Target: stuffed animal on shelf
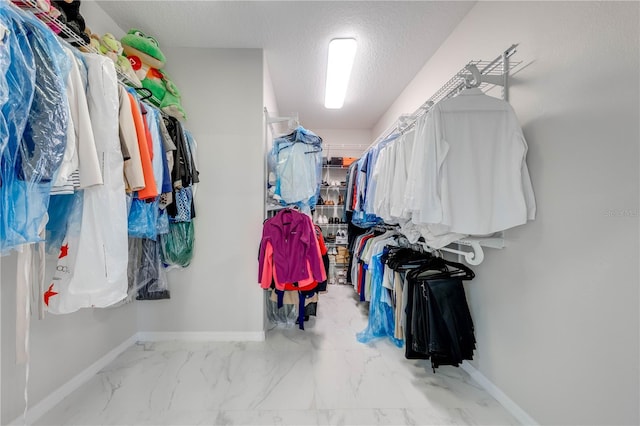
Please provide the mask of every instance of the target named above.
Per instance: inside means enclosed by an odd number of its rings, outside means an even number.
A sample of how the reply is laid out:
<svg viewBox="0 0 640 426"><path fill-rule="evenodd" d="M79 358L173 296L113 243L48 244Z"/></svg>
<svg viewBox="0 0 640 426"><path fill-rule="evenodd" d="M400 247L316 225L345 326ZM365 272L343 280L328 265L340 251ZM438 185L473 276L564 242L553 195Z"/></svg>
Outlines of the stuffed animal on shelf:
<svg viewBox="0 0 640 426"><path fill-rule="evenodd" d="M52 0L51 2L61 13L59 19L81 39L83 40L85 44L90 44L90 37L85 33L86 27L85 21L83 17L80 13L80 0ZM65 34L61 34L62 37L66 39L73 45L78 47L81 45L73 40L69 40Z"/></svg>
<svg viewBox="0 0 640 426"><path fill-rule="evenodd" d="M142 84L133 69L128 59L123 54L123 48L120 42L116 39L114 35L110 33L105 33L99 40L99 52L108 57L113 61L116 67L121 73L127 77L134 86L140 87Z"/></svg>
<svg viewBox="0 0 640 426"><path fill-rule="evenodd" d="M123 50L122 46L118 40L110 33L106 33L99 39L100 43L99 51L104 55L110 58L114 63L117 62L117 58L121 55Z"/></svg>
<svg viewBox="0 0 640 426"><path fill-rule="evenodd" d="M91 48L97 52L101 52L101 38L98 34L92 33L88 27L87 26L87 30L85 32L89 35L90 39L90 44Z"/></svg>
<svg viewBox="0 0 640 426"><path fill-rule="evenodd" d="M162 69L166 61L165 56L159 48L158 43L154 38L146 35L142 32L136 29L131 29L121 40L124 53L141 82L143 87L149 90L158 102L155 102L159 108L167 114L181 120L187 118L182 107L180 94L176 86Z"/></svg>

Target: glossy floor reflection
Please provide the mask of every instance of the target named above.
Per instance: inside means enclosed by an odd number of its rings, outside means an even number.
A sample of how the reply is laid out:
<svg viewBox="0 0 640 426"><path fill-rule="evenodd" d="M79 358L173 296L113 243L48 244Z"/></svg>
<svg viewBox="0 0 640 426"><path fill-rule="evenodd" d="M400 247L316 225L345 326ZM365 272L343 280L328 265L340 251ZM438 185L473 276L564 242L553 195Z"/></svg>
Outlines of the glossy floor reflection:
<svg viewBox="0 0 640 426"><path fill-rule="evenodd" d="M126 351L107 367L38 421L37 425L450 425L482 424L493 425L516 425L517 421L461 369L441 366L434 375L427 361L405 360L402 350L383 339L367 346L356 341L355 334L366 326L364 306L357 302L351 285L331 285L327 294L321 295L317 317L306 323L306 330L278 327L267 332L267 341L256 343L204 343L182 342L138 343Z"/></svg>

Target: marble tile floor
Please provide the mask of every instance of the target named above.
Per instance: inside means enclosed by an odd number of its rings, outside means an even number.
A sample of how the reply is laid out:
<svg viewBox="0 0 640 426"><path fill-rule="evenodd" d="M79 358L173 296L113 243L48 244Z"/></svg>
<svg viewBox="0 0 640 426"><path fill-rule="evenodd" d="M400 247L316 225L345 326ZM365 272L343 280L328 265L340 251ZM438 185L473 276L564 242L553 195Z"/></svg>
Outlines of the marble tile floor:
<svg viewBox="0 0 640 426"><path fill-rule="evenodd" d="M519 424L501 405L482 389L461 368L441 367L433 373L427 360L405 360L402 351L385 339L366 345L356 342L355 333L365 328L367 317L364 304L357 301L350 285L331 285L327 294L321 295L317 316L305 324L306 331L280 326L268 331L266 341L241 343L213 342L209 343L181 342L138 343L127 350L114 361L35 423L39 425L512 425Z"/></svg>

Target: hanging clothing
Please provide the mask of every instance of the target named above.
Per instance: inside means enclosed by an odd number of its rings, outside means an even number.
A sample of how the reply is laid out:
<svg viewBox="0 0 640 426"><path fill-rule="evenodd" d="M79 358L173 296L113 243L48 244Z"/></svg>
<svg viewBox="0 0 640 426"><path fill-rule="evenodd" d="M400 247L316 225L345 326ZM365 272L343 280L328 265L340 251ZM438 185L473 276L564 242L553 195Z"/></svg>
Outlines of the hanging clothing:
<svg viewBox="0 0 640 426"><path fill-rule="evenodd" d="M158 196L158 193L153 171L151 156L152 154L149 149L150 144L147 139L147 130L144 123L138 102L134 95L128 93L136 133L138 142L137 146L139 150L144 178L144 188L138 191L137 195L140 200L152 199Z"/></svg>
<svg viewBox="0 0 640 426"><path fill-rule="evenodd" d="M389 190L390 196L390 216L400 223L410 218L409 212L404 203L404 196L408 178L409 169L415 138L415 128L402 135L393 145L395 150L395 162L392 166L391 172L392 174L392 183Z"/></svg>
<svg viewBox="0 0 640 426"><path fill-rule="evenodd" d="M16 9L4 1L0 6L0 25L7 29L2 35L4 49L0 49L1 85L4 89L0 95L1 118L0 123L0 212L0 253L5 253L22 245L40 240L40 227L47 210L52 182L64 157L66 142L66 132L69 115L65 86L69 70L68 58L54 34L34 16Z"/></svg>
<svg viewBox="0 0 640 426"><path fill-rule="evenodd" d="M535 218L535 200L526 162L527 145L513 110L507 102L484 94L479 88L465 90L458 96L438 103L428 112L421 136L416 142L416 146L424 146L426 155L422 156L413 171L418 174L415 191L423 196L415 204L413 222L419 224L429 224L429 228L436 236L447 232L481 235L493 233L523 224Z"/></svg>
<svg viewBox="0 0 640 426"><path fill-rule="evenodd" d="M129 158L124 160L124 173L127 192L141 191L145 186L144 174L136 130L131 102L128 94L125 88L120 84L118 88L119 104L119 133L121 144L127 147Z"/></svg>
<svg viewBox="0 0 640 426"><path fill-rule="evenodd" d="M161 261L161 252L160 242L149 239L129 238L129 297L138 300L149 300L170 299L170 293L165 273Z"/></svg>
<svg viewBox="0 0 640 426"><path fill-rule="evenodd" d="M285 204L296 204L300 207L314 208L318 198L321 179L322 153L322 138L299 125L292 134L274 139L269 161L276 177L275 198Z"/></svg>
<svg viewBox="0 0 640 426"><path fill-rule="evenodd" d="M58 294L49 298L48 311L54 313L69 313L85 307L104 307L113 305L127 296L127 209L123 173L124 163L120 147L118 118L119 114L118 82L114 64L110 59L97 54L85 54L88 70L89 82L87 96L96 147L101 162L104 184L84 189L83 196L80 232L68 239L62 249L59 265L64 273L53 278L51 290ZM75 250L75 261L70 263L64 259L69 249Z"/></svg>
<svg viewBox="0 0 640 426"><path fill-rule="evenodd" d="M259 256L259 271L258 280L264 289L270 286L271 280L264 277L265 261L272 265L277 274L276 286L284 289L284 283L294 283L310 279L320 282L326 280L326 275L323 265L317 238L310 217L304 214L291 209L283 209L264 223ZM270 258L266 256L269 244L273 254Z"/></svg>
<svg viewBox="0 0 640 426"><path fill-rule="evenodd" d="M152 165L155 183L156 183L156 190L159 194L163 193L162 189L164 177L164 167L163 156L166 162L164 147L160 137L160 130L157 122L158 116L158 112L152 108L141 103L140 105L143 116L143 120L148 131L147 136L151 147L150 151L152 155Z"/></svg>
<svg viewBox="0 0 640 426"><path fill-rule="evenodd" d="M330 262L327 249L322 231L322 228L318 225L314 223L314 229L318 243L321 256L324 268L325 274L328 277L329 274ZM323 281L319 282L316 288L317 292L323 292L327 290L327 278Z"/></svg>
<svg viewBox="0 0 640 426"><path fill-rule="evenodd" d="M187 136L180 122L173 117L163 116L163 120L168 133L173 143L176 147L173 158L173 166L171 169L171 180L173 187L171 197L162 196L163 200L162 204L166 206L167 212L171 220L175 220L181 216L183 217L177 221L185 221L195 217L195 208L192 201L190 186L199 182L199 173L196 168L193 154L188 141ZM189 217L187 218L180 212L184 212L184 204L188 202L190 204L189 209Z"/></svg>
<svg viewBox="0 0 640 426"><path fill-rule="evenodd" d="M63 161L58 170L56 179L51 190L51 194L72 194L75 190L103 184L103 178L98 157L86 94L86 72L86 66L83 60L81 64L74 54L70 49L64 48L71 68L66 85L66 92L69 106L70 118L67 129L67 141ZM78 187L73 183L77 176Z"/></svg>
<svg viewBox="0 0 640 426"><path fill-rule="evenodd" d="M369 313L367 328L356 335L358 340L363 343L367 343L375 339L383 337L388 337L397 347L402 347L403 341L395 337L396 329L394 307L387 288L383 285L385 269L384 269L383 258L387 251L387 245L395 245L393 239L384 234L381 239L373 243L372 252L369 262L369 270L371 275Z"/></svg>

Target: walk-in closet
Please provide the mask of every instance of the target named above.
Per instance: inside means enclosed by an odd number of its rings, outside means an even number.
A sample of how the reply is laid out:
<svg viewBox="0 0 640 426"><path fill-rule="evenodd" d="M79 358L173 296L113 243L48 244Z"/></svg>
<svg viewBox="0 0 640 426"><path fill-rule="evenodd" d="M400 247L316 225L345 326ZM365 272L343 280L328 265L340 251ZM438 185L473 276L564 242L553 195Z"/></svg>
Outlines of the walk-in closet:
<svg viewBox="0 0 640 426"><path fill-rule="evenodd" d="M640 3L633 1L240 1L0 0L0 425L638 425L640 421Z"/></svg>

